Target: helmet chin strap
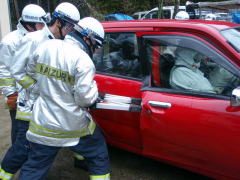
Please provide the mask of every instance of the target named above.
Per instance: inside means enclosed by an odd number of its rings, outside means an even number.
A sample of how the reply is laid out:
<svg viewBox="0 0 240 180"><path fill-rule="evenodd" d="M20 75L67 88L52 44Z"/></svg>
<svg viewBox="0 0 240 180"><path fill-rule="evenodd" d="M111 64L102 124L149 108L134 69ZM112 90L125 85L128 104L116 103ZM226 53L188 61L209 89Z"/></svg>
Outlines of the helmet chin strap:
<svg viewBox="0 0 240 180"><path fill-rule="evenodd" d="M32 25L34 26L30 26L32 27L34 31L37 31L36 24Z"/></svg>
<svg viewBox="0 0 240 180"><path fill-rule="evenodd" d="M62 27L63 26L59 27L60 39L63 40L64 40L64 36L62 34Z"/></svg>
<svg viewBox="0 0 240 180"><path fill-rule="evenodd" d="M93 54L95 50L94 46L92 42L91 38L86 38L89 40L90 44L89 46L89 44L85 42L89 50L89 55L92 59L93 58Z"/></svg>
<svg viewBox="0 0 240 180"><path fill-rule="evenodd" d="M93 57L93 54L91 46L89 45L85 42L84 42L86 45L88 49L88 53L89 52L88 54L92 60Z"/></svg>
<svg viewBox="0 0 240 180"><path fill-rule="evenodd" d="M61 20L60 22L61 26L59 27L58 27L60 35L60 39L63 40L64 40L64 36L62 34L62 30L63 26Z"/></svg>

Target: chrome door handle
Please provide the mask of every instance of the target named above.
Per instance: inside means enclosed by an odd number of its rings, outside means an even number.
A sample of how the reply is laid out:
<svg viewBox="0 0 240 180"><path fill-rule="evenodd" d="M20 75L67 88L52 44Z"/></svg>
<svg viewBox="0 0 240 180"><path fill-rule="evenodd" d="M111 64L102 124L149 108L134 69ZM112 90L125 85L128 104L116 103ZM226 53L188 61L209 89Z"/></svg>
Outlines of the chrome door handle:
<svg viewBox="0 0 240 180"><path fill-rule="evenodd" d="M148 101L148 104L151 106L165 108L171 108L171 103L162 102L156 101Z"/></svg>

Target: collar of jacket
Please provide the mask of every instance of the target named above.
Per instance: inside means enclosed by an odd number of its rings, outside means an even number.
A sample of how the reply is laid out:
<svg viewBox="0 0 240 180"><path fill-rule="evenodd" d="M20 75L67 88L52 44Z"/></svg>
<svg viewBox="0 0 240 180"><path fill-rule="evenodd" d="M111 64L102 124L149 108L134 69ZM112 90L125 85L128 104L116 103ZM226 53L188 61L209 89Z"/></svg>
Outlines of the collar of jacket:
<svg viewBox="0 0 240 180"><path fill-rule="evenodd" d="M70 32L72 33L67 33L69 34L65 37L64 41L71 43L71 44L75 44L89 55L89 49L85 42L82 38L78 36L74 33Z"/></svg>
<svg viewBox="0 0 240 180"><path fill-rule="evenodd" d="M44 26L43 31L45 31L48 36L49 39L55 39L54 35L52 33L49 29L47 25L45 23L45 28Z"/></svg>

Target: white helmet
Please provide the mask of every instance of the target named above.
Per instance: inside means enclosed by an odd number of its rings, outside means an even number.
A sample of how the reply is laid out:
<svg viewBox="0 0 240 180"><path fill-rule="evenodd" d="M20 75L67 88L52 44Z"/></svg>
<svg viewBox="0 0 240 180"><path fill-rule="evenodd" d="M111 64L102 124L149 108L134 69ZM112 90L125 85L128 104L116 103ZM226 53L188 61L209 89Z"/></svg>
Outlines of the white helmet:
<svg viewBox="0 0 240 180"><path fill-rule="evenodd" d="M23 10L22 11L22 20L25 22L42 23L44 23L43 16L47 15L46 14L46 12L39 6L34 4L30 4L26 6L25 6Z"/></svg>
<svg viewBox="0 0 240 180"><path fill-rule="evenodd" d="M217 18L217 16L211 13L209 15L208 13L205 17L205 20L216 20Z"/></svg>
<svg viewBox="0 0 240 180"><path fill-rule="evenodd" d="M56 8L53 14L53 17L58 18L72 24L76 24L80 19L80 14L78 10L75 6L70 3L66 2L62 2L64 3L59 4Z"/></svg>
<svg viewBox="0 0 240 180"><path fill-rule="evenodd" d="M96 19L92 17L86 17L82 19L78 22L78 25L84 30L78 30L80 29L76 26L75 25L75 30L79 32L84 36L86 36L92 38L96 41L97 48L100 48L102 45L104 40L104 36L105 34L104 29L101 23Z"/></svg>
<svg viewBox="0 0 240 180"><path fill-rule="evenodd" d="M186 6L193 3L192 1L187 1L186 4Z"/></svg>
<svg viewBox="0 0 240 180"><path fill-rule="evenodd" d="M188 20L189 18L189 14L185 11L180 11L176 14L175 19L182 20Z"/></svg>

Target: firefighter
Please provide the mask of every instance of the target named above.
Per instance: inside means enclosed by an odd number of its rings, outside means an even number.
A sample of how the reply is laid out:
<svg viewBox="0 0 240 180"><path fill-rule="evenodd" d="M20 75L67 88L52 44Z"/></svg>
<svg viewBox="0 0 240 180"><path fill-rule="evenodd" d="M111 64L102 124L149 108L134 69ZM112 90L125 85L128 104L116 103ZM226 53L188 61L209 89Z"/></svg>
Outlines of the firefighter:
<svg viewBox="0 0 240 180"><path fill-rule="evenodd" d="M93 18L88 17L81 20L75 27L73 32L63 41L59 40L50 40L43 43L39 46L32 56L27 66L27 70L28 74L35 78L38 86L38 92L33 92L39 94L34 105L33 111L33 115L27 135L27 138L30 142L31 148L28 159L21 169L19 180L41 180L45 179L47 173L61 147L68 147L73 151L81 154L86 160L88 165L91 180L110 180L110 168L107 147L103 136L100 130L86 109L95 103L98 97L98 91L96 83L93 78L95 74L95 68L93 63L87 52L91 55L95 50L102 46L104 35L104 30L100 22ZM82 50L84 46L86 52Z"/></svg>
<svg viewBox="0 0 240 180"><path fill-rule="evenodd" d="M15 59L15 63L11 67L11 71L13 75L20 84L28 91L33 88L35 83L32 79L28 79L29 77L25 72L25 66L28 60L29 60L29 56L40 43L46 40L51 39L64 39L67 33L73 30L73 24L79 21L80 17L80 14L76 7L69 3L65 2L58 5L53 13L51 21L48 24L43 30L37 33L33 33L22 40L21 47L16 54ZM34 97L29 97L28 92L27 95L23 96L22 97L18 107L17 117L25 120L29 120L31 116L31 108L34 101ZM84 159L79 154L75 154L75 158L82 161L74 161L83 165L82 167L84 170ZM28 109L25 107L29 107Z"/></svg>
<svg viewBox="0 0 240 180"><path fill-rule="evenodd" d="M19 42L21 38L29 32L31 32L42 29L44 26L44 22L42 18L42 17L46 15L46 12L39 6L34 4L30 4L26 6L25 6L22 12L22 16L19 20L17 27L17 30L14 31L5 36L1 42L0 46L0 50L2 57L0 60L0 88L5 96L7 97L7 103L9 111L10 109L10 114L12 122L12 131L11 136L12 144L13 144L16 138L15 129L14 125L16 120L15 119L16 109L17 105L16 103L18 95L20 88L13 77L12 76L9 70L10 65L13 57L16 50L16 47Z"/></svg>
<svg viewBox="0 0 240 180"><path fill-rule="evenodd" d="M0 62L0 88L6 98L6 104L9 110L12 124L11 131L11 141L13 146L19 134L26 133L25 122L20 120L21 119L16 118L17 98L24 94L24 90L21 90L21 86L16 82L12 75L10 71L10 64L14 63L13 58L21 39L24 36L29 32L32 32L37 30L41 30L44 26L45 22L43 21L46 16L46 12L39 6L34 4L29 4L23 8L21 18L20 18L17 26L17 30L12 31L3 38L0 44L0 51L1 55ZM10 179L12 175L18 170L22 160L21 157L19 159L15 159L15 163L13 164L7 162L11 155L7 154L7 156L2 162L0 168L0 179ZM25 151L19 151L17 154L24 157ZM25 143L24 139L19 139L24 145ZM10 151L13 152L14 150L10 148Z"/></svg>
<svg viewBox="0 0 240 180"><path fill-rule="evenodd" d="M59 39L63 39L67 33L73 30L73 25L80 20L80 16L79 12L75 6L69 3L60 3L56 8L54 12L52 18L50 23L49 21L49 26L45 26L42 30L30 33L29 33L21 39L16 49L19 49L14 53L13 61L10 66L10 70L13 76L20 85L24 88L26 92L18 98L18 102L16 119L23 120L20 127L21 129L21 134L17 135L17 139L13 145L7 152L2 162L6 165L1 167L4 169L4 173L6 173L12 176L21 166L25 162L27 158L29 147L28 149L29 143L26 138L26 132L29 126L29 122L31 115L32 108L35 98L29 94L29 90L36 90L35 85L35 81L29 78L29 77L25 72L26 65L28 61L31 54L32 54L39 44L46 40L55 38ZM24 154L19 154L24 151Z"/></svg>
<svg viewBox="0 0 240 180"><path fill-rule="evenodd" d="M86 33L85 35L83 31L82 33L81 31L82 37L81 39L77 33L76 35L77 31L73 32L70 32L67 36L66 34L65 41L72 43L70 42L74 42L73 39L78 39L79 43L78 43L80 48L86 52L92 59L93 57L93 52L88 45L85 40L87 39ZM83 169L83 170L88 171L88 166L86 161L84 157L78 153L74 153L74 166L78 168ZM96 21L96 19L89 17L88 17L81 19L78 24L80 28L81 27L85 28L90 28L90 25L94 25ZM101 36L103 37L104 35L102 34ZM89 24L91 22L93 23ZM94 27L91 28L94 29Z"/></svg>

